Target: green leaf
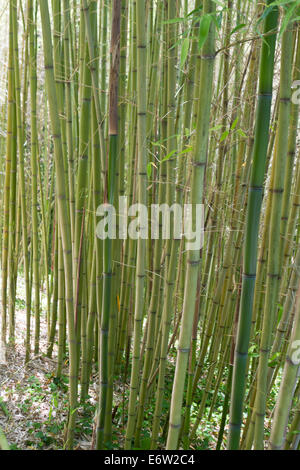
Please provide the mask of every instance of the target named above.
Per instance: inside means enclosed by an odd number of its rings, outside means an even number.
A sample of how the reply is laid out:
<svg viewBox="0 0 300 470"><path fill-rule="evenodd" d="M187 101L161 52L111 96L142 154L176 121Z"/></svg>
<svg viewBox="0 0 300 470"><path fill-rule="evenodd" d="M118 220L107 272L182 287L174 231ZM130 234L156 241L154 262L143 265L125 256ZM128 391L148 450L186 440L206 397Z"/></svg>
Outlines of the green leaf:
<svg viewBox="0 0 300 470"><path fill-rule="evenodd" d="M296 2L294 1L296 0L275 0L269 5L272 6L281 6L286 5L292 3Z"/></svg>
<svg viewBox="0 0 300 470"><path fill-rule="evenodd" d="M245 24L240 24L238 25L231 31L230 35L232 35L236 33L238 31L242 29L247 25Z"/></svg>
<svg viewBox="0 0 300 470"><path fill-rule="evenodd" d="M161 163L166 161L170 159L177 151L175 150L173 150L161 160ZM192 147L187 147L187 148L178 153L177 156L178 157L185 154L190 152L192 151Z"/></svg>
<svg viewBox="0 0 300 470"><path fill-rule="evenodd" d="M150 178L152 174L152 167L153 167L157 168L155 164L153 162L149 162L147 166L147 174L148 178Z"/></svg>
<svg viewBox="0 0 300 470"><path fill-rule="evenodd" d="M163 24L172 24L179 23L185 21L185 18L174 18L169 20L163 21Z"/></svg>
<svg viewBox="0 0 300 470"><path fill-rule="evenodd" d="M238 129L236 132L242 137L247 137L247 136L243 130L242 129Z"/></svg>
<svg viewBox="0 0 300 470"><path fill-rule="evenodd" d="M274 366L277 365L278 361L277 360L280 356L281 355L280 352L277 352L269 359L268 364L269 368L270 366Z"/></svg>
<svg viewBox="0 0 300 470"><path fill-rule="evenodd" d="M151 163L148 163L147 166L147 174L148 178L150 178L152 174L152 167Z"/></svg>
<svg viewBox="0 0 300 470"><path fill-rule="evenodd" d="M190 12L188 13L187 18L191 16L199 16L194 14L201 12L203 10L203 6L202 5L198 8L194 9Z"/></svg>
<svg viewBox="0 0 300 470"><path fill-rule="evenodd" d="M173 150L167 154L161 161L162 162L169 160L176 152L176 150Z"/></svg>
<svg viewBox="0 0 300 470"><path fill-rule="evenodd" d="M294 13L295 9L299 6L297 1L296 3L289 7L289 8L283 18L282 23L279 34L279 38L280 38L286 29Z"/></svg>
<svg viewBox="0 0 300 470"><path fill-rule="evenodd" d="M228 136L229 134L229 130L225 130L227 131L224 131L220 139L220 143L224 141Z"/></svg>
<svg viewBox="0 0 300 470"><path fill-rule="evenodd" d="M192 147L187 147L187 148L181 151L178 155L179 156L183 155L184 154L188 153L192 151Z"/></svg>
<svg viewBox="0 0 300 470"><path fill-rule="evenodd" d="M162 147L163 146L162 144L170 139L174 137L180 137L180 135L179 134L175 134L167 138L157 141L151 141L151 144L154 146L158 146Z"/></svg>
<svg viewBox="0 0 300 470"><path fill-rule="evenodd" d="M276 352L270 359L269 361L271 362L278 358L280 356L280 352Z"/></svg>
<svg viewBox="0 0 300 470"><path fill-rule="evenodd" d="M239 117L238 119L237 117L231 126L231 130L234 130L238 122Z"/></svg>
<svg viewBox="0 0 300 470"><path fill-rule="evenodd" d="M181 60L180 62L181 68L183 67L186 61L188 55L189 47L189 38L185 38L182 43L181 54Z"/></svg>
<svg viewBox="0 0 300 470"><path fill-rule="evenodd" d="M210 127L210 132L219 130L224 127L223 126L222 124L218 125L217 125L211 128Z"/></svg>
<svg viewBox="0 0 300 470"><path fill-rule="evenodd" d="M199 50L201 50L208 36L211 23L212 19L211 15L210 15L207 14L202 16L199 29Z"/></svg>

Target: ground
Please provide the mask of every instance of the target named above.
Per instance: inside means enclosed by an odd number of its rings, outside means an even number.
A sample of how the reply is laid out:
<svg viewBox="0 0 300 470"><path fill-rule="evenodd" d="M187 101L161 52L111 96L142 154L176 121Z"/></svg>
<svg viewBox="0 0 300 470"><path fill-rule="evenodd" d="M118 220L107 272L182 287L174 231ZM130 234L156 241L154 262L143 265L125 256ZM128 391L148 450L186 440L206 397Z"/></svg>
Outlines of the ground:
<svg viewBox="0 0 300 470"><path fill-rule="evenodd" d="M52 358L46 357L47 339L46 307L45 296L41 290L41 324L40 353L37 357L32 356L26 367L24 363L25 355L24 343L26 327L24 284L21 276L18 280L18 286L16 300L16 331L15 346L8 347L6 360L6 364L0 364L0 426L3 430L12 449L29 450L37 449L44 450L52 449L56 450L64 448L64 429L67 418L68 406L68 363L66 359L61 379L57 380L55 373L56 369L57 347L55 343ZM91 381L89 396L84 405L79 407L75 435L75 449L86 450L91 449L95 412L97 399L98 378L95 374ZM200 424L195 442L191 444L191 449L211 449L215 447L218 437L219 424L221 419L226 386L226 379L221 385L217 400L216 409L209 420L205 416ZM129 386L120 376L119 380L115 385L115 391L113 413L113 440L112 449L122 449L126 423ZM164 406L168 409L170 400L176 353L175 349L170 352L171 358L168 369L171 376L167 374L166 391ZM142 448L147 449L149 445L154 408L154 402L149 405L150 412L145 416L145 427L142 439ZM191 423L195 421L205 384L205 377L200 382L192 408ZM280 373L270 395L269 411L272 412L281 377ZM31 328L32 337L34 332L34 320L32 315ZM209 411L211 396L208 396L207 411ZM269 433L269 421L265 432ZM226 425L225 436L228 429ZM245 409L245 420L247 414Z"/></svg>
<svg viewBox="0 0 300 470"><path fill-rule="evenodd" d="M42 306L40 347L41 353L37 357L32 356L26 367L24 363L25 353L24 341L26 328L26 316L24 308L24 287L21 279L18 284L16 307L16 335L14 347L7 347L6 364L0 364L0 426L3 430L12 449L63 449L64 426L66 421L68 404L67 387L68 379L67 375L68 369L66 364L60 381L55 378L56 362L56 344L53 352L53 356L50 360L45 354L47 343L47 326ZM93 421L96 402L96 387L91 386L91 395L85 406L79 409L76 446L81 449L89 449L91 445ZM31 327L33 331L33 318Z"/></svg>

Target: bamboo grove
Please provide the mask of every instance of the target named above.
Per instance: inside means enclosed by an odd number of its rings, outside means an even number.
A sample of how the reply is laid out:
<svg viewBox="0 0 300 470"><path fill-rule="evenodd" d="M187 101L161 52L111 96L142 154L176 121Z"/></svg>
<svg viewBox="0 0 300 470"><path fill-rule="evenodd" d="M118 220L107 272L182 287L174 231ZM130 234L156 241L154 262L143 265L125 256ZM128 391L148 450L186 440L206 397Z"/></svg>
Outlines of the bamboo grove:
<svg viewBox="0 0 300 470"><path fill-rule="evenodd" d="M98 404L94 420L91 449L201 449L205 429L215 422L209 446L214 449L299 449L300 443L300 155L299 138L300 30L300 1L198 0L2 0L1 7L7 22L7 46L1 57L0 145L1 257L1 360L5 364L5 354L14 347L18 316L16 310L16 289L20 280L24 283L26 320L24 365L41 354L53 358L56 381L68 367L68 415L65 422L64 449L74 449L78 436L78 409L89 400L90 389L96 384ZM137 237L127 237L115 226L117 237L98 238L97 229L104 208L113 206L118 214L123 196L130 206L204 204L203 247L188 251L185 238L177 235L171 225L169 237L151 237L150 226L136 226ZM47 322L47 348L41 348L41 318ZM0 448L9 447L0 427ZM194 211L188 216L194 224Z"/></svg>

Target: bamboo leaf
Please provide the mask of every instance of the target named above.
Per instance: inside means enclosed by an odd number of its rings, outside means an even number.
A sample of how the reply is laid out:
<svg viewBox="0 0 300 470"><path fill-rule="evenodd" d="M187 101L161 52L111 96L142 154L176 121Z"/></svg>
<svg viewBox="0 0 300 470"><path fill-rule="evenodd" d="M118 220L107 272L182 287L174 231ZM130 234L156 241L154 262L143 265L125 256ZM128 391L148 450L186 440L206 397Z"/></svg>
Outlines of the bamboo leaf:
<svg viewBox="0 0 300 470"><path fill-rule="evenodd" d="M232 125L231 126L231 130L234 130L238 122L239 118L236 118Z"/></svg>
<svg viewBox="0 0 300 470"><path fill-rule="evenodd" d="M211 23L212 19L212 16L208 14L206 14L202 16L200 25L199 30L199 42L198 47L199 45L199 50L201 50L208 36Z"/></svg>
<svg viewBox="0 0 300 470"><path fill-rule="evenodd" d="M243 130L242 129L238 129L236 132L242 137L247 137L247 136Z"/></svg>
<svg viewBox="0 0 300 470"><path fill-rule="evenodd" d="M147 175L149 179L152 175L152 171L153 167L156 168L158 167L152 162L149 162L147 165Z"/></svg>
<svg viewBox="0 0 300 470"><path fill-rule="evenodd" d="M185 38L182 43L181 54L181 60L180 62L181 68L183 67L186 61L188 55L189 49L189 38Z"/></svg>
<svg viewBox="0 0 300 470"><path fill-rule="evenodd" d="M247 25L243 23L238 25L231 31L230 36L234 34L238 31L246 27Z"/></svg>
<svg viewBox="0 0 300 470"><path fill-rule="evenodd" d="M166 20L162 23L165 24L173 24L180 23L185 21L185 18L175 18L167 20Z"/></svg>
<svg viewBox="0 0 300 470"><path fill-rule="evenodd" d="M229 130L227 130L223 132L220 139L220 143L224 141L228 136L229 134Z"/></svg>

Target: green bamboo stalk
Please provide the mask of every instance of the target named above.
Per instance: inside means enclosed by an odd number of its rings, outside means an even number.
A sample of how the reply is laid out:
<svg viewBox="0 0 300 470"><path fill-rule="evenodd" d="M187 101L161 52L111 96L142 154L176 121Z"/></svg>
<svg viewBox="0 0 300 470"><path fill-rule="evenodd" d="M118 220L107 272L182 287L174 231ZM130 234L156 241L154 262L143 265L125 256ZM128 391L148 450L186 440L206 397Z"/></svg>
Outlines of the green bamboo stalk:
<svg viewBox="0 0 300 470"><path fill-rule="evenodd" d="M29 263L28 240L26 198L25 183L24 154L24 145L23 141L24 135L23 130L21 108L20 85L20 77L18 53L18 44L17 39L18 35L17 20L17 8L13 0L11 0L10 5L12 17L13 35L14 59L15 89L17 128L17 135L19 158L19 171L20 179L19 184L21 204L22 226L22 243L23 247L24 269L25 285L27 329L30 328L31 304L31 295L29 275ZM10 329L10 335L13 341L14 335L14 320L12 326ZM31 347L27 343L26 348L27 350L25 360L26 362L28 360L29 348Z"/></svg>
<svg viewBox="0 0 300 470"><path fill-rule="evenodd" d="M137 37L137 119L138 130L137 134L138 150L138 191L137 202L141 204L145 205L147 201L147 195L146 191L147 183L146 127L147 115L147 103L146 80L147 50L145 24L145 0L136 1ZM142 328L142 324L144 301L144 286L145 272L146 250L146 243L144 239L139 238L137 246L135 307L134 318L134 338L130 387L130 395L128 409L128 419L125 442L125 450L131 449L136 417L136 402L139 380L140 358L140 343ZM139 227L142 233L143 227Z"/></svg>
<svg viewBox="0 0 300 470"><path fill-rule="evenodd" d="M36 62L35 33L35 26L33 22L33 11L34 5L32 0L28 0L28 19L30 56L29 61L30 84L31 106L31 178L32 176L31 184L32 190L31 199L32 209L32 232L33 254L33 275L34 297L35 332L34 347L34 353L36 356L39 352L40 324L40 284L39 273L38 220L38 198L37 189L38 185L37 178L37 163L38 153L37 130L37 85Z"/></svg>
<svg viewBox="0 0 300 470"><path fill-rule="evenodd" d="M230 430L228 444L229 449L237 449L239 445L240 430L242 423L242 415L246 368L251 325L253 298L255 284L258 232L262 198L262 188L265 172L265 163L267 151L271 103L275 46L276 42L276 33L266 37L262 45L259 77L259 89L253 157L253 164L249 191L247 211L246 234L244 245L244 261L241 302L233 378L230 414ZM278 12L275 6L265 20L264 33L273 32L277 25ZM272 2L268 1L268 5Z"/></svg>
<svg viewBox="0 0 300 470"><path fill-rule="evenodd" d="M110 379L109 374L112 369L108 352L109 329L113 326L111 320L111 313L115 306L111 303L112 285L112 240L107 237L103 244L103 290L100 343L100 357L101 369L99 402L99 406L97 424L97 449L101 449L109 443L104 442L105 422L105 417L108 415L107 408L110 404L108 400L108 383ZM109 152L108 156L105 193L104 197L107 204L113 204L116 190L115 169L117 165L118 149L118 95L120 52L120 28L121 0L114 0L112 19L111 42L111 65L110 74L109 113Z"/></svg>
<svg viewBox="0 0 300 470"><path fill-rule="evenodd" d="M13 98L14 80L13 40L13 35L12 12L10 7L9 22L9 46L8 69L8 99L7 124L6 153L5 176L3 192L3 221L2 244L2 302L1 325L1 350L4 351L6 344L7 318L7 283L8 261L9 231L9 208L11 168L13 129L13 112L14 102Z"/></svg>
<svg viewBox="0 0 300 470"><path fill-rule="evenodd" d="M190 344L196 296L197 283L200 260L200 252L191 250L188 254L183 313L182 324L180 333L176 366L170 412L169 430L168 434L167 445L168 450L177 448L179 435L181 424L181 410L188 357L190 350ZM203 200L204 180L207 152L209 129L210 115L209 111L211 107L213 72L215 53L215 27L212 21L210 25L210 30L201 52L201 72L199 88L199 110L197 118L196 132L195 152L192 163L193 167L191 187L191 204L201 204ZM203 14L213 15L215 12L215 4L209 0L203 1Z"/></svg>
<svg viewBox="0 0 300 470"><path fill-rule="evenodd" d="M287 353L285 365L279 393L277 399L270 437L269 445L272 450L278 450L283 448L289 413L298 377L299 369L299 355L295 350L299 342L300 334L300 286L297 293L296 311L293 328Z"/></svg>
<svg viewBox="0 0 300 470"><path fill-rule="evenodd" d="M75 337L75 324L73 300L73 284L72 261L72 244L69 211L66 198L64 166L61 139L60 123L58 119L58 108L54 77L52 48L51 31L49 13L47 1L43 0L39 0L42 25L44 51L45 75L49 105L50 117L54 143L54 155L56 171L56 181L59 222L62 239L65 276L66 303L68 327L70 360L70 377L69 416L68 429L66 439L66 448L72 448L74 436L74 428L76 416L77 400L77 355Z"/></svg>
<svg viewBox="0 0 300 470"><path fill-rule="evenodd" d="M292 64L293 36L292 32L289 28L283 35L282 44L281 75L280 80L280 95L277 151L274 159L275 173L272 200L269 246L269 254L267 270L267 287L264 312L262 333L260 345L260 355L258 369L257 390L255 408L254 413L256 414L254 444L255 448L263 448L264 424L264 417L266 405L268 363L276 306L278 282L280 274L280 225L279 221L281 217L282 201L288 146L288 126L290 115L291 77Z"/></svg>

